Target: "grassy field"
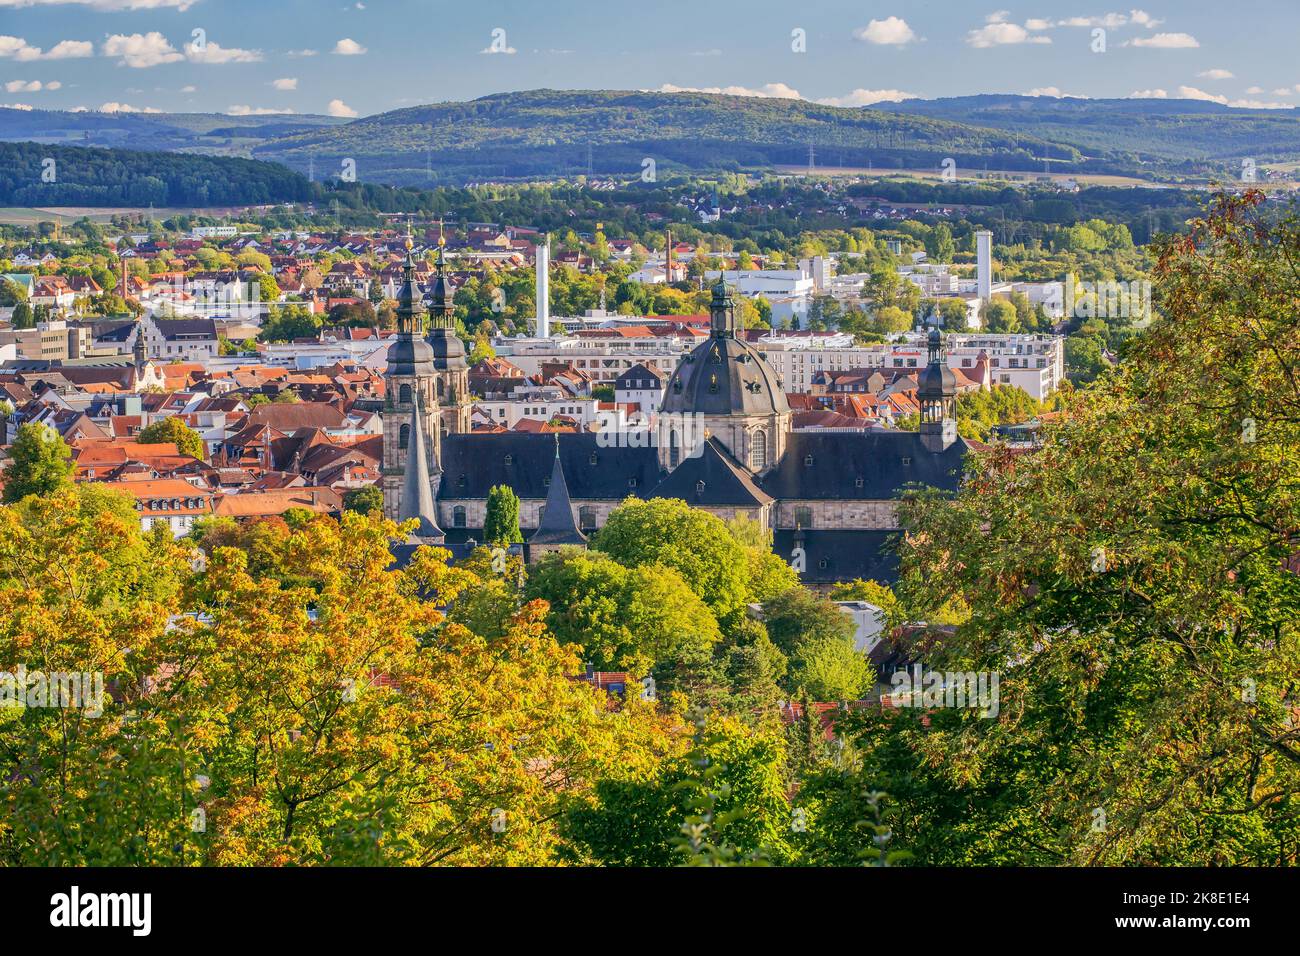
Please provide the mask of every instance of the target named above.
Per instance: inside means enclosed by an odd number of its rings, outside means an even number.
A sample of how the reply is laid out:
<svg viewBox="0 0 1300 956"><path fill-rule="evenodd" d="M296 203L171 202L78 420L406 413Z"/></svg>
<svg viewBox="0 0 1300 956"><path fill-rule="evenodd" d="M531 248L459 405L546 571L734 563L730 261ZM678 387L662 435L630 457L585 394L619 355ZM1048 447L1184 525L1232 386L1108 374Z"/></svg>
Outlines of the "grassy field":
<svg viewBox="0 0 1300 956"><path fill-rule="evenodd" d="M121 215L136 216L148 216L151 211L147 208L115 207L0 207L0 223L27 226L35 225L41 222L57 222L68 224L85 217L95 222L108 222L112 217ZM154 207L152 211L153 217L160 220L175 215L200 215L220 218L238 214L242 208L231 207L187 208Z"/></svg>

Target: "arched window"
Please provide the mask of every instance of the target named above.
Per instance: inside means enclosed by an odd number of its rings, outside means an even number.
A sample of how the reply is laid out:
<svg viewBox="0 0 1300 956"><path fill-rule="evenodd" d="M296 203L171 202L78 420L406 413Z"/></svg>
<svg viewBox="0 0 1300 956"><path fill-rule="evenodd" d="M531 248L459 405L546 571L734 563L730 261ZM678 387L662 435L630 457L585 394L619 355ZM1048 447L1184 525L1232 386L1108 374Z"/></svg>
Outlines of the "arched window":
<svg viewBox="0 0 1300 956"><path fill-rule="evenodd" d="M590 506L581 506L579 509L579 523L580 529L584 532L591 532L596 530L597 524L596 511L594 507Z"/></svg>
<svg viewBox="0 0 1300 956"><path fill-rule="evenodd" d="M670 430L669 453L669 464L670 468L675 468L679 463L679 456L678 437L676 429Z"/></svg>
<svg viewBox="0 0 1300 956"><path fill-rule="evenodd" d="M759 471L766 467L768 460L768 442L766 432L761 429L753 433L750 450L750 466L752 470Z"/></svg>
<svg viewBox="0 0 1300 956"><path fill-rule="evenodd" d="M437 395L441 399L444 394L444 382L442 378L438 378L436 384Z"/></svg>
<svg viewBox="0 0 1300 956"><path fill-rule="evenodd" d="M401 384L399 391L399 403L404 404L410 404L412 399L412 392L409 384Z"/></svg>
<svg viewBox="0 0 1300 956"><path fill-rule="evenodd" d="M410 424L404 424L400 426L398 441L399 449L408 449L410 434Z"/></svg>
<svg viewBox="0 0 1300 956"><path fill-rule="evenodd" d="M453 509L453 527L462 528L466 527L466 508L463 506L455 506Z"/></svg>

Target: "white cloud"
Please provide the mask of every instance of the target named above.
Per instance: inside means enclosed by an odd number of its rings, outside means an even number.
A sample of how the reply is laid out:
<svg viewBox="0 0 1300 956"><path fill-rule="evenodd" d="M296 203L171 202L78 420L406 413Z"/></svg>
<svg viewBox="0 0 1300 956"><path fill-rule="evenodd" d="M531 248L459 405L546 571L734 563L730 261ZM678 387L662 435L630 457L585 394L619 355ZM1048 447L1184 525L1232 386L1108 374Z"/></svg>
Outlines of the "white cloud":
<svg viewBox="0 0 1300 956"><path fill-rule="evenodd" d="M153 108L138 108L129 104L117 102L108 102L101 105L98 109L99 112L112 113L122 112L125 113L158 113L163 111Z"/></svg>
<svg viewBox="0 0 1300 956"><path fill-rule="evenodd" d="M905 20L895 16L890 16L881 20L872 19L867 26L854 31L854 37L865 42L880 45L902 46L916 40L917 36Z"/></svg>
<svg viewBox="0 0 1300 956"><path fill-rule="evenodd" d="M48 52L43 52L41 48L30 45L26 40L15 36L0 35L0 58L11 57L18 61L27 62L38 60L66 59L93 55L93 44L87 41L75 41L65 40L58 43ZM1 6L4 0L0 0Z"/></svg>
<svg viewBox="0 0 1300 956"><path fill-rule="evenodd" d="M1286 97L1294 95L1294 89L1287 87L1280 88L1277 88L1272 91L1272 95Z"/></svg>
<svg viewBox="0 0 1300 956"><path fill-rule="evenodd" d="M351 38L344 38L337 41L332 53L339 55L349 56L356 55L361 55L367 53L367 48Z"/></svg>
<svg viewBox="0 0 1300 956"><path fill-rule="evenodd" d="M1055 24L1050 19L1036 18L1031 18L1026 20L1024 25L1027 30L1038 32L1052 28Z"/></svg>
<svg viewBox="0 0 1300 956"><path fill-rule="evenodd" d="M1129 41L1125 41L1125 46L1129 46L1162 49L1180 49L1199 48L1200 44L1194 37L1186 33L1159 33L1147 38L1139 38Z"/></svg>
<svg viewBox="0 0 1300 956"><path fill-rule="evenodd" d="M512 46L499 47L495 45L491 45L479 51L479 55L513 55L517 53L517 49Z"/></svg>
<svg viewBox="0 0 1300 956"><path fill-rule="evenodd" d="M143 35L138 33L129 35L117 34L109 37L102 46L103 55L111 57L120 57L120 65L136 68L146 68L179 61L184 59L184 55L174 49L166 38L159 32L154 31Z"/></svg>
<svg viewBox="0 0 1300 956"><path fill-rule="evenodd" d="M977 48L987 48L1002 45L1029 44L1051 44L1050 37L1032 34L1023 27L1012 23L999 21L991 23L980 29L969 31L966 41L968 45Z"/></svg>
<svg viewBox="0 0 1300 956"><path fill-rule="evenodd" d="M1065 93L1055 86L1033 88L1023 95L1037 97L1064 98L1087 99L1091 97L1079 94Z"/></svg>
<svg viewBox="0 0 1300 956"><path fill-rule="evenodd" d="M1131 92L1127 98L1140 99L1164 99L1168 98L1168 93L1165 89L1155 88L1157 89L1142 90Z"/></svg>
<svg viewBox="0 0 1300 956"><path fill-rule="evenodd" d="M871 90L858 88L841 97L824 98L816 100L818 104L841 107L860 107L882 102L898 102L908 99L917 99L917 95L903 91L891 89L879 90Z"/></svg>
<svg viewBox="0 0 1300 956"><path fill-rule="evenodd" d="M65 59L89 57L93 55L93 43L89 41L64 40L59 42L47 52L42 55L41 59Z"/></svg>
<svg viewBox="0 0 1300 956"><path fill-rule="evenodd" d="M1130 19L1132 23L1141 26L1152 29L1165 21L1156 19L1144 11L1139 9L1134 9L1130 11Z"/></svg>
<svg viewBox="0 0 1300 956"><path fill-rule="evenodd" d="M1296 109L1293 104L1278 102L1271 102L1248 99L1238 99L1229 102L1227 105L1234 108L1265 110Z"/></svg>
<svg viewBox="0 0 1300 956"><path fill-rule="evenodd" d="M1252 86L1246 89L1247 94L1255 95L1265 93L1264 89L1258 86Z"/></svg>
<svg viewBox="0 0 1300 956"><path fill-rule="evenodd" d="M1010 14L1010 11L1006 10L1001 10L988 14L985 18L986 23L996 23L1005 21Z"/></svg>
<svg viewBox="0 0 1300 956"><path fill-rule="evenodd" d="M1225 105L1227 105L1229 99L1225 96L1212 94L1194 87L1183 85L1178 88L1179 98L1188 99L1209 101Z"/></svg>
<svg viewBox="0 0 1300 956"><path fill-rule="evenodd" d="M223 48L214 41L208 41L200 48L192 44L186 45L185 56L191 63L214 64L260 62L263 58L261 51L236 48Z"/></svg>
<svg viewBox="0 0 1300 956"><path fill-rule="evenodd" d="M62 85L58 80L45 83L37 80L28 81L16 80L4 83L5 91L12 93L17 92L38 92L43 90L52 91L60 89Z"/></svg>
<svg viewBox="0 0 1300 956"><path fill-rule="evenodd" d="M197 92L197 87L192 85L188 85L181 88L178 92L185 93L193 93Z"/></svg>
<svg viewBox="0 0 1300 956"><path fill-rule="evenodd" d="M0 104L0 109L8 109L24 111L31 111L35 108L28 104L10 103Z"/></svg>
<svg viewBox="0 0 1300 956"><path fill-rule="evenodd" d="M672 84L663 84L654 92L673 93L705 93L749 97L803 99L797 91L783 83L771 83L758 88L750 88L739 86L717 87L685 87Z"/></svg>
<svg viewBox="0 0 1300 956"><path fill-rule="evenodd" d="M350 107L340 99L331 99L328 105L327 110L328 115L335 117L353 118L359 116L358 112Z"/></svg>
<svg viewBox="0 0 1300 956"><path fill-rule="evenodd" d="M1198 77L1216 80L1223 80L1235 78L1235 73L1225 69L1216 68L1197 73Z"/></svg>
<svg viewBox="0 0 1300 956"><path fill-rule="evenodd" d="M253 107L246 105L233 105L227 108L227 114L239 116L293 114L295 110L289 109L279 109L271 108Z"/></svg>
<svg viewBox="0 0 1300 956"><path fill-rule="evenodd" d="M302 57L312 57L318 55L318 51L311 49L304 49L300 50L292 50L287 53L288 56L297 58Z"/></svg>
<svg viewBox="0 0 1300 956"><path fill-rule="evenodd" d="M298 79L294 77L276 78L271 84L276 90L285 91L290 91L297 90L298 86Z"/></svg>

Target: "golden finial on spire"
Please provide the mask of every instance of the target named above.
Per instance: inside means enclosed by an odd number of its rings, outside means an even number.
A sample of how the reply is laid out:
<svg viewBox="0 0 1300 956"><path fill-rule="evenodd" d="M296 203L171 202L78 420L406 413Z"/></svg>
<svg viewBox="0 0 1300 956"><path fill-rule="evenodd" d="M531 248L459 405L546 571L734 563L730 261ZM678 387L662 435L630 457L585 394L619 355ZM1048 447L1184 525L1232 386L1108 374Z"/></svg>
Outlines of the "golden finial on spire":
<svg viewBox="0 0 1300 956"><path fill-rule="evenodd" d="M406 236L404 241L404 245L408 252L412 250L414 245L412 234L411 218L407 218L406 225Z"/></svg>
<svg viewBox="0 0 1300 956"><path fill-rule="evenodd" d="M444 247L446 243L444 232L444 224L442 218L439 219L439 234L438 243L439 247Z"/></svg>

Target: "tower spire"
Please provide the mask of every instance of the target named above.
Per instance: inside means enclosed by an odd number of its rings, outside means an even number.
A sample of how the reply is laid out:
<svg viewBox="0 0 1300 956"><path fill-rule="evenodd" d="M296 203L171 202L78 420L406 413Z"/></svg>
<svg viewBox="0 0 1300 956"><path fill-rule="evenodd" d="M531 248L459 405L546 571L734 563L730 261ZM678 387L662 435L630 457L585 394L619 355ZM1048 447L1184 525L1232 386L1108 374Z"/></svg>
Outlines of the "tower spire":
<svg viewBox="0 0 1300 956"><path fill-rule="evenodd" d="M398 518L399 523L418 518L419 524L408 540L409 545L443 540L444 534L437 524L430 477L423 424L418 399L413 405L410 424L411 432Z"/></svg>
<svg viewBox="0 0 1300 956"><path fill-rule="evenodd" d="M559 435L555 433L555 454L547 497L542 515L537 529L529 539L529 546L585 545L587 540L575 521L560 456Z"/></svg>
<svg viewBox="0 0 1300 956"><path fill-rule="evenodd" d="M420 331L420 310L422 302L422 294L415 276L415 263L413 253L414 242L411 233L411 227L408 219L405 241L406 254L403 269L403 283L398 293L398 303L397 312L399 336L411 336L418 335Z"/></svg>
<svg viewBox="0 0 1300 956"><path fill-rule="evenodd" d="M736 330L736 321L734 303L730 290L723 276L719 275L718 280L712 288L712 299L710 305L710 321L712 333L716 337L734 337Z"/></svg>

